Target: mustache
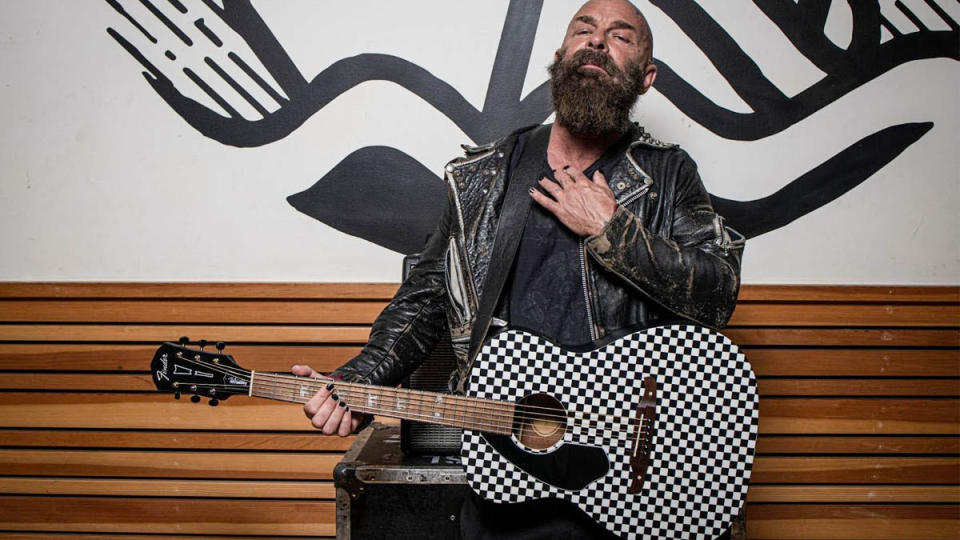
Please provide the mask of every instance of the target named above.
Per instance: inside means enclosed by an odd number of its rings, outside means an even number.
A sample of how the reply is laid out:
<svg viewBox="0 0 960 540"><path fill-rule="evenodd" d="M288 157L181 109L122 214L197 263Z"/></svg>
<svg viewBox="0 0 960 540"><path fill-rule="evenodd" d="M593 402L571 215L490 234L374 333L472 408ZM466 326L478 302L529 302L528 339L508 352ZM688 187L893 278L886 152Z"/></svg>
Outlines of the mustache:
<svg viewBox="0 0 960 540"><path fill-rule="evenodd" d="M574 54L569 60L568 65L570 69L576 69L586 64L591 64L596 65L604 69L608 74L613 75L621 74L621 71L608 54L594 49L582 49Z"/></svg>

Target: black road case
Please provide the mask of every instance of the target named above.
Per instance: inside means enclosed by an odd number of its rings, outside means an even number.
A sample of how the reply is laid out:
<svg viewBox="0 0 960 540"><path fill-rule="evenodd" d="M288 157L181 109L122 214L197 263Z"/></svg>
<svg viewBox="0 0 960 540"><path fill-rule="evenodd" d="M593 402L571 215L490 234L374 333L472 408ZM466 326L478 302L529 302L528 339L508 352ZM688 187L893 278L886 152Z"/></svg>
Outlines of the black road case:
<svg viewBox="0 0 960 540"><path fill-rule="evenodd" d="M459 529L460 508L468 489L463 468L458 456L403 455L400 442L400 426L383 424L375 422L361 433L335 469L337 540L393 539L448 539L454 537Z"/></svg>

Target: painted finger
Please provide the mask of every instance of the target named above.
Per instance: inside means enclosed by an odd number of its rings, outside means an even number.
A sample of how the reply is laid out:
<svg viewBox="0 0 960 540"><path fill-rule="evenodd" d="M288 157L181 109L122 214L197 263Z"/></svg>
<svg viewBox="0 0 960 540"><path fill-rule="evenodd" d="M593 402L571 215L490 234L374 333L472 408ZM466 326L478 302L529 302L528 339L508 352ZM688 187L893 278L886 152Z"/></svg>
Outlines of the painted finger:
<svg viewBox="0 0 960 540"><path fill-rule="evenodd" d="M323 403L326 402L334 387L334 383L328 383L325 387L321 388L313 397L304 404L303 409L306 416L312 419L320 409Z"/></svg>
<svg viewBox="0 0 960 540"><path fill-rule="evenodd" d="M322 430L323 434L332 435L338 433L341 422L345 413L345 409L346 405L343 401L339 401L333 409Z"/></svg>
<svg viewBox="0 0 960 540"><path fill-rule="evenodd" d="M334 393L321 404L316 414L311 420L314 427L321 430L325 427L330 416L337 407L338 399L335 399L336 394Z"/></svg>
<svg viewBox="0 0 960 540"><path fill-rule="evenodd" d="M349 409L349 407L344 407L344 413L341 419L337 433L340 437L345 437L353 433L356 427L359 423L359 419L354 417L353 413Z"/></svg>

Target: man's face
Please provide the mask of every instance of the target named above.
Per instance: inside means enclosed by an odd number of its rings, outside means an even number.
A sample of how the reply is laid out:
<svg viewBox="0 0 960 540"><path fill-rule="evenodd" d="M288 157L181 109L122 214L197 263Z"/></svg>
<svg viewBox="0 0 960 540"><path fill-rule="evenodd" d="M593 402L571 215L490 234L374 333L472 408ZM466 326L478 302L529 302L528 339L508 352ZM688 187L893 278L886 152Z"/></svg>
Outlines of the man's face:
<svg viewBox="0 0 960 540"><path fill-rule="evenodd" d="M605 53L622 71L630 61L644 63L649 59L649 41L644 37L649 35L646 22L626 0L592 0L581 7L569 24L561 48L557 52L556 60L563 61L567 55L573 55L584 49L590 49ZM581 72L596 71L598 75L609 75L606 69L591 62L581 67ZM653 82L652 78L643 88L644 92Z"/></svg>
<svg viewBox="0 0 960 540"><path fill-rule="evenodd" d="M651 86L657 70L647 59L649 52L645 23L632 6L621 0L595 0L584 5L571 22L562 46L556 54L554 63L550 67L551 87L557 121L576 135L584 137L596 137L623 132L629 127L631 110L638 97Z"/></svg>
<svg viewBox="0 0 960 540"><path fill-rule="evenodd" d="M561 49L557 51L554 63L550 66L551 88L557 122L570 130L574 135L591 138L624 132L630 126L630 112L638 97L650 87L657 69L647 61L648 52L645 22L630 5L620 0L598 0L584 5L570 24Z"/></svg>

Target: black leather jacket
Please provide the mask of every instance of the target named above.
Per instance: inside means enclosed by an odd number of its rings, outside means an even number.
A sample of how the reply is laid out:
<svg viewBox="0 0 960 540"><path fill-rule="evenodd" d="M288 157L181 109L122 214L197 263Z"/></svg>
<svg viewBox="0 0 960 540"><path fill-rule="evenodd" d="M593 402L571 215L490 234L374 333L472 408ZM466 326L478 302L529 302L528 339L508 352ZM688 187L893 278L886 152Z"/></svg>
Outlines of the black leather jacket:
<svg viewBox="0 0 960 540"><path fill-rule="evenodd" d="M630 147L607 180L620 207L600 234L582 240L583 285L593 338L598 339L618 329L646 327L665 319L686 319L714 328L723 326L733 312L738 291L743 237L723 225L723 219L714 212L693 160L677 146L661 143L634 125ZM504 293L484 290L511 268L513 257L502 249L504 238L522 233L522 223L510 202L504 203L510 159L519 132L481 147L464 147L466 155L450 162L445 169L449 203L434 234L429 238L419 262L373 325L369 340L362 353L334 372L345 380L394 386L430 353L443 332L449 331L460 368L451 377L450 390L462 393L480 344L493 328L506 325Z"/></svg>

